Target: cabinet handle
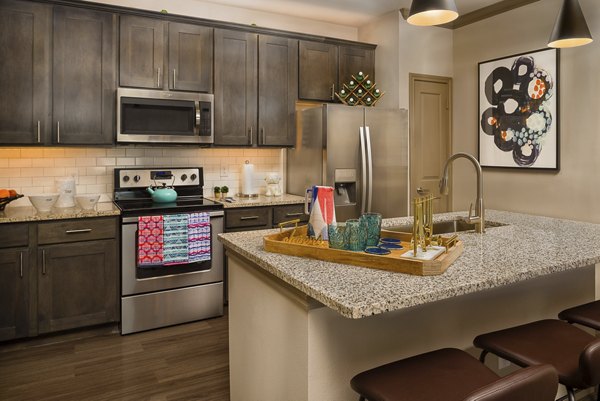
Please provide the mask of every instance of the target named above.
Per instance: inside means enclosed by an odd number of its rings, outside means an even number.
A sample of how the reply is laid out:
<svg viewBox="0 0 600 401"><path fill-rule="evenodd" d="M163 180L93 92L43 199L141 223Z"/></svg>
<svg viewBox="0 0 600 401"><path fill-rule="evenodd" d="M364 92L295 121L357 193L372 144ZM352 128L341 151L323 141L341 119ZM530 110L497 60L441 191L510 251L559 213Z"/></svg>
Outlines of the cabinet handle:
<svg viewBox="0 0 600 401"><path fill-rule="evenodd" d="M61 122L57 121L57 143L60 143L60 123Z"/></svg>
<svg viewBox="0 0 600 401"><path fill-rule="evenodd" d="M46 265L45 250L42 250L42 274L45 275L46 273Z"/></svg>
<svg viewBox="0 0 600 401"><path fill-rule="evenodd" d="M161 69L159 66L157 69L157 86L159 89L161 85L160 84L160 79Z"/></svg>
<svg viewBox="0 0 600 401"><path fill-rule="evenodd" d="M176 89L176 69L173 69L173 89Z"/></svg>
<svg viewBox="0 0 600 401"><path fill-rule="evenodd" d="M331 100L335 100L335 84L332 84L331 89Z"/></svg>
<svg viewBox="0 0 600 401"><path fill-rule="evenodd" d="M23 252L20 252L20 277L23 278Z"/></svg>
<svg viewBox="0 0 600 401"><path fill-rule="evenodd" d="M258 216L243 216L239 219L243 221L246 220L256 220L260 217Z"/></svg>
<svg viewBox="0 0 600 401"><path fill-rule="evenodd" d="M87 228L89 229L84 229L66 230L65 233L68 234L84 233L88 233L92 231L92 229L91 229Z"/></svg>
<svg viewBox="0 0 600 401"><path fill-rule="evenodd" d="M37 122L37 142L40 143L41 141L41 124L39 120Z"/></svg>
<svg viewBox="0 0 600 401"><path fill-rule="evenodd" d="M261 127L261 143L259 144L265 145L266 140L264 139L266 139L264 127Z"/></svg>
<svg viewBox="0 0 600 401"><path fill-rule="evenodd" d="M294 217L301 216L305 213L299 212L297 213L286 213L286 217Z"/></svg>
<svg viewBox="0 0 600 401"><path fill-rule="evenodd" d="M249 143L252 147L253 143L253 129L251 126L249 129Z"/></svg>

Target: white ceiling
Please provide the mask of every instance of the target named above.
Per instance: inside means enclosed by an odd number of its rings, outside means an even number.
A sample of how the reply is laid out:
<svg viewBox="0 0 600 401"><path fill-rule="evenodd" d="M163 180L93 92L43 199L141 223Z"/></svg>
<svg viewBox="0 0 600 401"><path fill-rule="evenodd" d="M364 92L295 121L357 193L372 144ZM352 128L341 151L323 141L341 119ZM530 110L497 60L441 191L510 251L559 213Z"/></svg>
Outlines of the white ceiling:
<svg viewBox="0 0 600 401"><path fill-rule="evenodd" d="M358 27L381 15L393 10L410 7L411 0L205 0L208 2L218 4L299 17L338 24ZM455 0L459 13L464 14L498 2L501 0Z"/></svg>

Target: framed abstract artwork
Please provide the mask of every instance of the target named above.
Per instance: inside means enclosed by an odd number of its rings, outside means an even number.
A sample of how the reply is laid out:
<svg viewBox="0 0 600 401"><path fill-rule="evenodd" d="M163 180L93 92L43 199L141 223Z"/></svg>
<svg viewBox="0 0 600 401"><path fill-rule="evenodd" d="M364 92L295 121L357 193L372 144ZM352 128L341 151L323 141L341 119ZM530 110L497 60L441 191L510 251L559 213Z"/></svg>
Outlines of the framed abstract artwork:
<svg viewBox="0 0 600 401"><path fill-rule="evenodd" d="M559 53L557 49L544 49L478 63L479 86L478 141L479 161L483 167L508 168L558 171L560 167L559 116Z"/></svg>

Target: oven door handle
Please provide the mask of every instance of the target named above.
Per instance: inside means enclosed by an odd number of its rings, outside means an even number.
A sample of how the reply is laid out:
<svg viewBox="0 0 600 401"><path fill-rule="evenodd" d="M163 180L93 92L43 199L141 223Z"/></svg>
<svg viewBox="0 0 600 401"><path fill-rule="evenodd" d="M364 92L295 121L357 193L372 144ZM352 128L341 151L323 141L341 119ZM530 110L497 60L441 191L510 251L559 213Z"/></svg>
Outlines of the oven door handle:
<svg viewBox="0 0 600 401"><path fill-rule="evenodd" d="M137 223L138 221L138 217L123 217L122 219L122 223ZM213 212L209 212L209 216L212 218L224 217L224 211L211 211Z"/></svg>

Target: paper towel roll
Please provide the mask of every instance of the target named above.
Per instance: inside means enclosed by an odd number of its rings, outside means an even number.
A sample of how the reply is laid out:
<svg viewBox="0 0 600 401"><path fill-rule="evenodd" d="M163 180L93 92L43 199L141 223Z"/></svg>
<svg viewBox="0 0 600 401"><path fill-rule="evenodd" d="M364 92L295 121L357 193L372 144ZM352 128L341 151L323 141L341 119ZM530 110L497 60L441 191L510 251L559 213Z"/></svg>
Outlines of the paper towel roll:
<svg viewBox="0 0 600 401"><path fill-rule="evenodd" d="M254 165L247 163L242 166L241 183L241 195L253 195L257 193L254 184Z"/></svg>

